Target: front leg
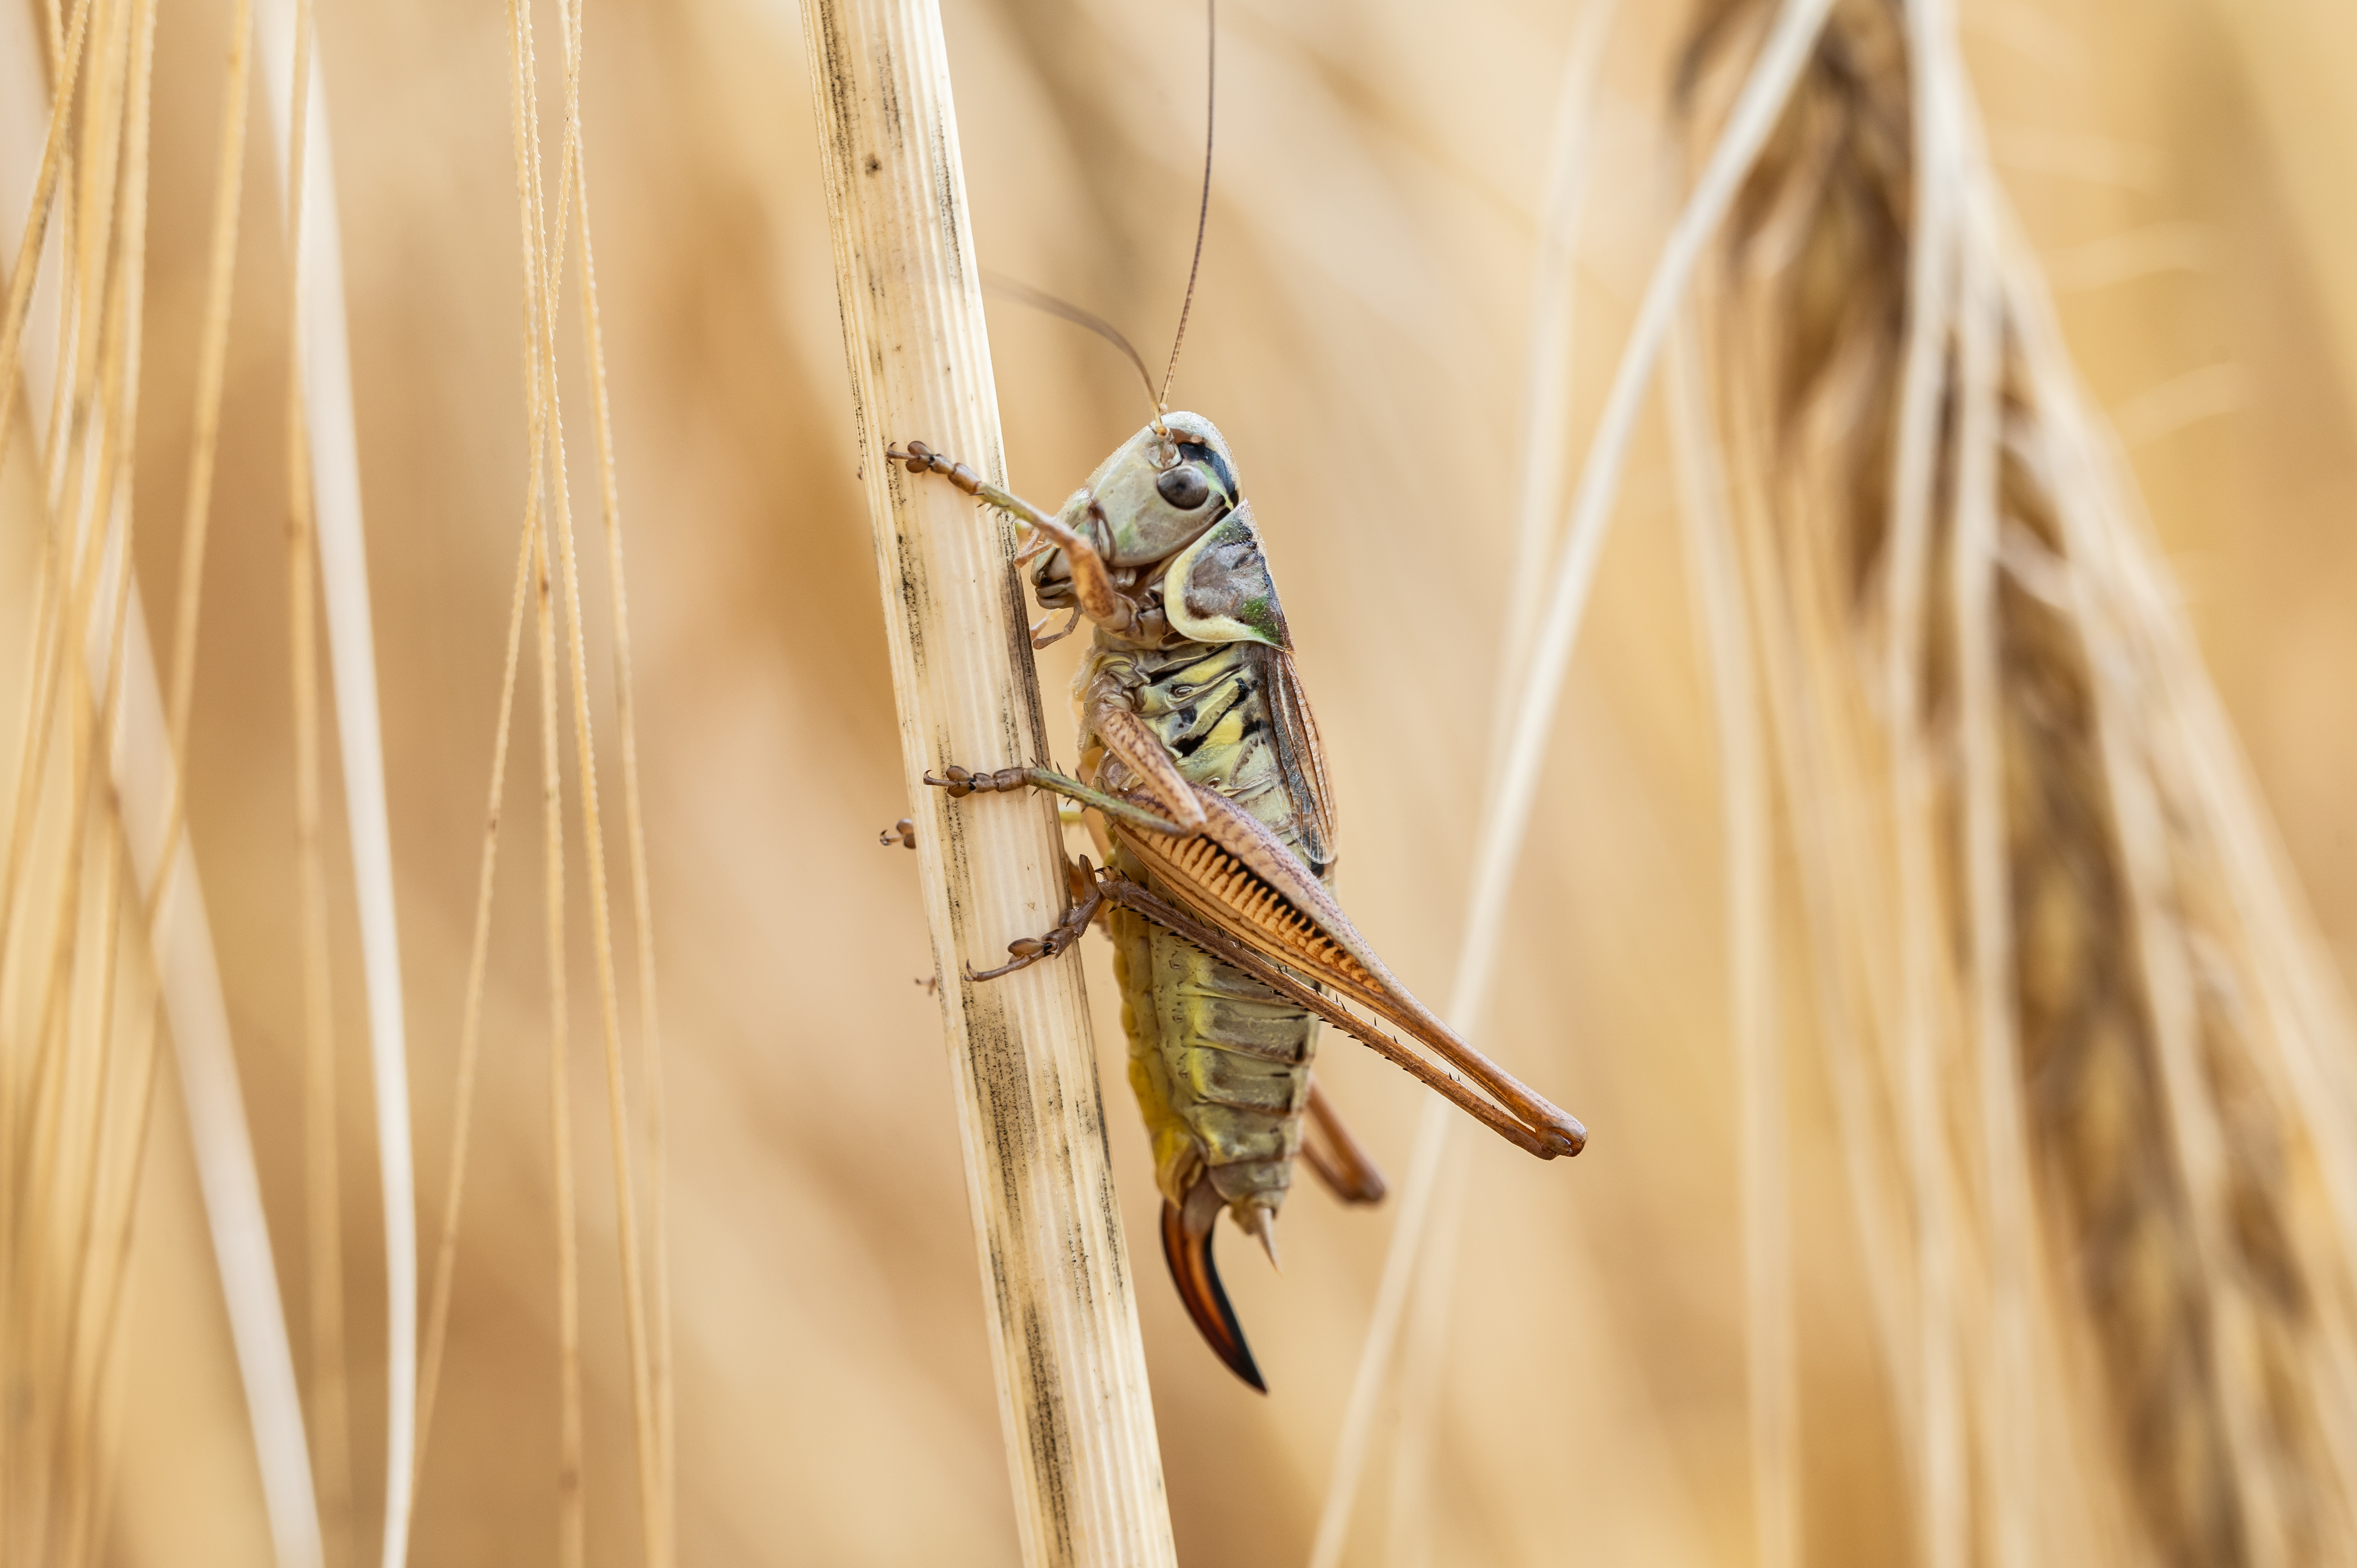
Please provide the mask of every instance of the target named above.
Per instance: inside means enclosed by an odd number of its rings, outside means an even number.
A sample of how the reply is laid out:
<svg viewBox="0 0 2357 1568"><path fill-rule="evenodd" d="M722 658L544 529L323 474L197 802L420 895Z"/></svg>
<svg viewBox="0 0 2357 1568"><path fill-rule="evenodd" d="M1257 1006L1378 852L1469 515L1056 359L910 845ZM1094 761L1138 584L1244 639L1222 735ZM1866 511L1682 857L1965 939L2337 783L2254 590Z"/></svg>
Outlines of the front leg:
<svg viewBox="0 0 2357 1568"><path fill-rule="evenodd" d="M1071 566L1078 608L1092 621L1116 633L1127 632L1136 625L1140 610L1136 603L1114 585L1109 569L1092 543L1045 510L982 478L972 467L932 451L921 442L910 441L906 451L888 446L887 458L903 462L911 473L940 473L958 489L1013 515L1063 551Z"/></svg>
<svg viewBox="0 0 2357 1568"><path fill-rule="evenodd" d="M944 766L945 778L925 773L923 783L947 790L953 800L973 793L1009 791L1034 787L1095 809L1108 817L1148 832L1169 836L1185 836L1197 831L1202 819L1200 806L1196 807L1195 821L1176 820L1132 799L1096 789L1075 779L1049 768L1035 767L1011 768L979 773L953 764Z"/></svg>

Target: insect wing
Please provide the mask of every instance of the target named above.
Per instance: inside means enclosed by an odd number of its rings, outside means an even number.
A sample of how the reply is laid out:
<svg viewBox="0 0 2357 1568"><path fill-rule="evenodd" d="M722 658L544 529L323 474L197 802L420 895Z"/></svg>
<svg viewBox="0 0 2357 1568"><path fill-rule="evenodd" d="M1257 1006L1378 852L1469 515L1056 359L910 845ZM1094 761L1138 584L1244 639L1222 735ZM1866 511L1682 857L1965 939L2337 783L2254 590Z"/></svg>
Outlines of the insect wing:
<svg viewBox="0 0 2357 1568"><path fill-rule="evenodd" d="M1213 527L1173 558L1164 575L1165 611L1174 630L1194 641L1258 643L1261 685L1267 695L1276 761L1294 817L1304 828L1303 857L1322 879L1336 857L1336 828L1331 789L1315 719L1292 655L1289 630L1249 502L1241 501Z"/></svg>
<svg viewBox="0 0 2357 1568"><path fill-rule="evenodd" d="M1305 985L1297 999L1408 1069L1518 1144L1543 1157L1578 1153L1586 1135L1579 1124L1463 1041L1396 980L1317 879L1266 828L1215 791L1195 788L1207 819L1201 832L1176 838L1112 823L1114 835L1197 918L1268 966L1280 966L1358 1004L1474 1081L1489 1099L1483 1102L1464 1084L1349 1021L1346 1014ZM1523 1134L1500 1124L1499 1112Z"/></svg>
<svg viewBox="0 0 2357 1568"><path fill-rule="evenodd" d="M1320 738L1310 704L1289 651L1267 650L1265 690L1268 697L1275 751L1281 778L1297 821L1302 825L1305 857L1322 880L1329 875L1338 854L1338 829L1332 792Z"/></svg>

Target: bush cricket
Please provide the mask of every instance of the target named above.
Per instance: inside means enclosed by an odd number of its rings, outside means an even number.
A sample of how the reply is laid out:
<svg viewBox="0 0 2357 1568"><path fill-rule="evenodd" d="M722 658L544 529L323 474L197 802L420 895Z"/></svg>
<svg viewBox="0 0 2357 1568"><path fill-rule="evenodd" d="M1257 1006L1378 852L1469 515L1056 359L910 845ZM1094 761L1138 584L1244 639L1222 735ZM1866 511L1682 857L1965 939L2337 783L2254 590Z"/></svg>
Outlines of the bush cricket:
<svg viewBox="0 0 2357 1568"><path fill-rule="evenodd" d="M1193 269L1160 392L1137 352L1115 328L1078 308L1015 286L1006 290L1109 338L1137 366L1155 413L1052 515L915 439L887 453L915 475L933 474L1018 520L1042 617L1032 640L1042 649L1089 620L1092 641L1074 689L1081 727L1076 775L1032 765L974 769L952 763L923 781L954 796L1038 788L1079 804L1104 864L1068 864L1069 911L1051 930L1010 943L1008 962L965 977L983 982L1065 952L1102 917L1114 943L1131 1080L1153 1144L1166 1258L1189 1316L1223 1362L1254 1390L1266 1389L1212 1262L1212 1227L1222 1209L1275 1259L1274 1227L1298 1155L1344 1203L1378 1202L1384 1183L1311 1077L1319 1021L1368 1044L1517 1146L1543 1159L1579 1153L1585 1129L1454 1034L1393 976L1331 897L1336 822L1325 761L1268 564L1229 445L1207 418L1167 408L1196 277ZM1211 188L1209 117L1204 186L1194 257L1199 271ZM879 842L914 846L912 823L902 819ZM1044 632L1056 610L1070 611L1061 629Z"/></svg>

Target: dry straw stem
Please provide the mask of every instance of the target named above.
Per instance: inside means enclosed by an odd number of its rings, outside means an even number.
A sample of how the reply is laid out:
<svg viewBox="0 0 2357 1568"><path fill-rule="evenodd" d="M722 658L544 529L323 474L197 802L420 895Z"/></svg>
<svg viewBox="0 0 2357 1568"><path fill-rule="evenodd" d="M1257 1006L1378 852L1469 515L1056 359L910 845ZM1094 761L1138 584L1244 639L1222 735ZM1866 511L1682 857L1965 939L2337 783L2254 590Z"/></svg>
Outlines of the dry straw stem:
<svg viewBox="0 0 2357 1568"><path fill-rule="evenodd" d="M1449 1140L1448 1107L1426 1105L1394 1234L1345 1413L1309 1561L1319 1568L1339 1563L1374 1434L1375 1417L1394 1371L1395 1341L1402 1408L1394 1446L1389 1552L1399 1562L1425 1549L1432 1509L1430 1465L1445 1386L1446 1335L1466 1178ZM1513 564L1509 575L1509 609L1492 715L1493 750L1502 755L1516 688L1511 673L1521 669L1533 630L1566 467L1576 285L1603 53L1620 0L1590 0L1580 14L1559 81L1530 310ZM1431 1197L1446 1183L1448 1197Z"/></svg>
<svg viewBox="0 0 2357 1568"><path fill-rule="evenodd" d="M671 1561L673 1537L663 1484L661 1425L654 1405L647 1304L632 1170L610 908L587 686L586 640L556 373L556 309L572 198L587 191L580 115L583 12L577 0L562 7L566 69L562 164L554 221L545 206L531 23L528 10L511 6L511 29L516 73L513 89L523 106L530 156L522 189L529 222L523 248L539 281L526 298L539 308L530 323L539 356L536 397L545 401L541 425L553 510L554 561L561 573L592 941L602 1027L625 1328L632 1399L643 1549L649 1564L661 1568Z"/></svg>
<svg viewBox="0 0 2357 1568"><path fill-rule="evenodd" d="M131 865L147 908L151 961L175 1046L198 1171L255 1441L264 1498L279 1562L305 1568L321 1560L300 1404L230 1038L227 1015L191 848L177 835L167 862L166 825L178 788L164 707L136 587L111 576L123 564L117 553L109 580L125 596L119 656L119 726L106 758ZM95 1287L95 1369L83 1387L102 1391L121 1313L154 1060L149 1030L125 1099L131 1122L111 1188L107 1276ZM69 269L59 360L23 366L32 408L49 414L52 454L62 456L75 382L53 376L53 370L71 371L79 295ZM47 91L41 60L27 40L12 33L4 69L13 92L37 102ZM118 661L113 639L84 619L81 655L92 685L103 689ZM63 582L49 592L49 639L64 634ZM63 49L59 79L69 86L77 78L80 52ZM65 37L70 47L82 39L88 7L76 7ZM35 281L20 271L11 278L11 300L31 298ZM31 147L0 149L28 173L38 160ZM70 547L73 542L59 513L50 537ZM27 754L47 734L32 727L28 703ZM50 566L61 575L67 556L53 547ZM13 391L18 367L0 364ZM47 179L26 178L20 189L47 186ZM38 687L43 659L27 665ZM45 495L55 505L62 492L48 485ZM25 322L12 313L12 339ZM111 209L113 191L95 193Z"/></svg>
<svg viewBox="0 0 2357 1568"><path fill-rule="evenodd" d="M1581 235L1589 185L1603 54L1620 11L1619 0L1590 0L1580 13L1559 79L1529 313L1513 563L1508 577L1509 610L1492 714L1492 750L1503 754L1517 690L1511 674L1523 667L1567 472L1575 313ZM1449 1320L1468 1177L1449 1118L1435 1104L1423 1130L1435 1152L1429 1176L1421 1159L1410 1168L1409 1191L1436 1190L1432 1218L1404 1207L1398 1233L1414 1240L1392 1252L1400 1283L1379 1290L1374 1330L1365 1343L1313 1551L1313 1562L1331 1563L1340 1552L1387 1377L1399 1380L1399 1418L1393 1442L1386 1552L1394 1563L1421 1563L1431 1554L1434 1469L1448 1380ZM1390 1346L1400 1340L1394 1374Z"/></svg>
<svg viewBox="0 0 2357 1568"><path fill-rule="evenodd" d="M56 92L53 99L31 199L7 289L5 319L0 319L0 456L4 456L13 432L20 356L45 235L64 160L76 84L81 66L91 0L76 0L64 38ZM40 80L40 62L24 58L19 71L24 83L40 83L28 101L35 102L48 89Z"/></svg>
<svg viewBox="0 0 2357 1568"><path fill-rule="evenodd" d="M103 690L94 715L77 703L75 770L91 807L89 823L99 865L94 890L75 838L69 836L67 872L76 884L71 929L62 923L52 938L70 938L72 952L60 955L58 1043L66 1055L56 1078L62 1104L70 1105L77 1058L93 1055L90 1122L80 1156L72 1152L70 1128L52 1130L45 1114L33 1148L37 1183L27 1210L34 1222L73 1233L59 1363L67 1429L57 1436L62 1486L53 1486L49 1506L65 1510L66 1552L73 1552L89 1489L74 1469L91 1418L96 1389L79 1380L79 1345L95 1234L98 1165L108 1121L122 865L116 794L94 750L112 747L118 731L124 665L121 650L129 607L134 520L130 493L136 426L136 386L143 329L155 0L142 0L131 20L123 91L126 151L120 181L124 219L109 291L112 374L108 400L113 427L99 449L113 471L90 514L92 526L104 517L107 555L98 601L110 607L106 620L85 623L85 649L97 652L77 672ZM85 968L95 983L98 1016L84 1046L74 1045L75 994L86 993ZM94 963L81 928L93 890L100 906ZM83 1170L80 1183L59 1197L60 1166L78 1159Z"/></svg>
<svg viewBox="0 0 2357 1568"><path fill-rule="evenodd" d="M534 446L525 528L531 560L538 667L543 804L544 958L549 1003L549 1108L555 1250L559 1394L557 1546L560 1568L581 1568L587 1549L576 1174L573 1150L565 936L561 735L554 586L543 502L546 479L564 506L565 478L554 348L554 296L563 271L550 257L529 7L512 2L509 8L512 108L528 332L529 432ZM642 1522L650 1563L662 1534L648 1470L647 1404L641 1374L633 1383L639 1417ZM556 239L563 239L563 211L572 194L579 148L575 101L569 98ZM638 1279L625 1273L635 1328ZM633 1372L642 1367L641 1340L633 1342ZM585 804L595 781L584 768ZM567 9L568 55L575 15ZM619 1215L626 1228L631 1219L626 1206Z"/></svg>
<svg viewBox="0 0 2357 1568"><path fill-rule="evenodd" d="M545 960L549 1004L549 1111L557 1273L557 1344L559 1365L558 1561L562 1568L579 1568L586 1560L586 1499L583 1488L584 1423L580 1344L580 1273L569 1079L561 746L553 596L544 533L535 532L533 558L535 618L539 663L544 818Z"/></svg>
<svg viewBox="0 0 2357 1568"><path fill-rule="evenodd" d="M405 1559L415 1430L418 1290L414 1164L402 985L343 286L339 229L325 91L303 0L264 0L255 12L282 200L300 223L287 245L297 277L296 324L303 457L308 464L321 591L325 606L368 1014L386 1257L387 1331L385 1568L396 1568ZM303 85L298 102L297 48ZM302 113L299 136L290 118Z"/></svg>
<svg viewBox="0 0 2357 1568"><path fill-rule="evenodd" d="M1611 36L1620 0L1587 0L1578 16L1558 87L1532 289L1520 441L1523 455L1516 491L1515 545L1501 669L1516 670L1532 637L1545 563L1554 544L1565 475L1569 471L1570 396L1576 359L1574 332L1580 237L1591 177L1597 105L1604 49ZM1495 705L1501 726L1511 712L1512 686L1501 684Z"/></svg>
<svg viewBox="0 0 2357 1568"><path fill-rule="evenodd" d="M1044 931L1064 908L1060 838L1046 801L1010 795L949 800L919 782L928 768L1014 766L1049 756L1007 519L979 508L948 483L913 477L884 459L888 444L919 439L1001 480L1004 462L942 26L932 0L805 0L802 9L864 474L875 532L909 791L955 1087L1023 1555L1028 1563L1167 1565L1175 1560L1131 1281L1110 1176L1100 1093L1078 964L1044 962L984 985L962 979L967 968L997 963L1009 940Z"/></svg>
<svg viewBox="0 0 2357 1568"><path fill-rule="evenodd" d="M1711 427L1694 330L1684 320L1673 334L1664 384L1697 622L1704 631L1719 754L1729 957L1729 1026L1739 1085L1748 1385L1756 1554L1761 1568L1792 1568L1801 1561L1798 1382L1794 1321L1786 1083L1775 992L1770 793L1759 709L1760 691L1734 523L1728 514L1723 465Z"/></svg>
<svg viewBox="0 0 2357 1568"><path fill-rule="evenodd" d="M1718 277L1714 349L1781 764L1852 1183L1910 1195L1896 1210L1862 1204L1893 1392L1916 1476L1918 1553L1927 1562L2093 1560L2285 1564L2341 1560L2357 1531L2357 1336L2351 1318L2357 1132L2346 1020L2109 441L2091 417L1990 166L1944 5L1845 0L1741 203ZM1690 59L1698 102L1762 5L1706 5Z"/></svg>
<svg viewBox="0 0 2357 1568"><path fill-rule="evenodd" d="M525 319L522 345L530 472L511 593L483 833L479 854L477 892L455 1077L453 1122L439 1240L429 1296L422 1356L416 1467L422 1471L432 1424L454 1288L473 1118L501 816L526 605L544 578L540 519L546 458L547 382L544 374L539 294L544 276L533 173L536 164L530 94L526 83L526 14L519 4L509 6L511 83L511 108Z"/></svg>
<svg viewBox="0 0 2357 1568"><path fill-rule="evenodd" d="M1638 414L1688 284L1802 71L1833 0L1790 0L1782 7L1687 203L1670 231L1617 366L1570 503L1558 560L1539 620L1517 664L1529 671L1523 682L1501 679L1500 690L1511 714L1488 796L1448 1019L1469 1036L1479 1029L1501 943L1507 895L1527 831L1569 660L1610 522ZM1375 1412L1380 1405L1453 1125L1451 1108L1435 1099L1424 1110L1394 1232L1309 1560L1312 1568L1333 1568L1340 1563Z"/></svg>
<svg viewBox="0 0 2357 1568"><path fill-rule="evenodd" d="M659 1469L658 1487L668 1530L676 1530L676 1463L668 1213L668 1125L654 942L651 886L648 866L636 728L636 712L620 504L584 156L576 146L576 198L581 255L581 315L606 542L618 735L631 886L642 1083L645 1090L648 1288L651 1298L650 1372ZM579 68L578 4L568 34L568 92L577 108Z"/></svg>
<svg viewBox="0 0 2357 1568"><path fill-rule="evenodd" d="M348 1384L345 1363L334 1028L327 892L321 827L318 671L315 591L317 536L303 396L302 245L289 245L285 339L289 357L285 417L288 510L286 570L303 1034L307 1243L312 1370L312 1434L323 1530L329 1554L339 1562L349 1556L351 1528L351 1463ZM307 0L296 0L293 138L287 154L288 232L299 236L304 231L307 101L312 83L312 9Z"/></svg>
<svg viewBox="0 0 2357 1568"><path fill-rule="evenodd" d="M81 553L70 613L43 628L60 641L45 655L49 669L67 669L65 824L44 834L56 871L53 895L27 894L33 921L14 928L22 943L10 957L38 974L38 1002L10 1019L7 1057L30 1047L28 1094L8 1096L15 1112L5 1130L10 1221L5 1263L11 1320L0 1353L8 1365L11 1444L23 1444L4 1472L21 1493L5 1511L16 1551L36 1557L70 1552L87 1490L76 1462L89 1422L77 1361L95 1218L93 1185L107 1122L119 863L100 749L112 735L119 694L117 646L128 601L121 563L130 549L129 474L141 322L153 7L118 9L104 25L82 114L97 150L84 166L101 172L74 191L79 200L115 206L119 185L122 222L87 250L70 299L98 349L77 359L74 405L83 424L70 504ZM97 1029L80 1027L94 982L99 992ZM91 900L100 906L96 941L89 941ZM71 655L87 645L91 664Z"/></svg>
<svg viewBox="0 0 2357 1568"><path fill-rule="evenodd" d="M569 214L580 215L585 347L590 365L617 649L627 827L630 836L644 1067L651 1098L659 1099L660 1058L654 1041L652 936L637 782L634 719L628 695L628 637L610 424L597 312L579 106L583 14L578 5L564 6L565 133L554 220L546 208L534 50L529 9L513 3L509 7L511 125L525 306L524 366L531 471L511 610L460 1036L454 1133L422 1377L419 1465L446 1344L473 1106L500 822L525 598L534 584L541 641L548 977L552 1015L551 1074L557 1234L560 1389L559 1551L565 1562L579 1561L586 1549L575 1176L565 1084L565 1002L557 683L545 502L554 499L554 541L565 575L567 648L607 1074L644 1555L653 1564L668 1562L674 1548L667 1407L669 1314L663 1297L661 1109L650 1110L651 1238L657 1250L651 1329L637 1226L611 931L587 696L586 652L557 387L556 325Z"/></svg>

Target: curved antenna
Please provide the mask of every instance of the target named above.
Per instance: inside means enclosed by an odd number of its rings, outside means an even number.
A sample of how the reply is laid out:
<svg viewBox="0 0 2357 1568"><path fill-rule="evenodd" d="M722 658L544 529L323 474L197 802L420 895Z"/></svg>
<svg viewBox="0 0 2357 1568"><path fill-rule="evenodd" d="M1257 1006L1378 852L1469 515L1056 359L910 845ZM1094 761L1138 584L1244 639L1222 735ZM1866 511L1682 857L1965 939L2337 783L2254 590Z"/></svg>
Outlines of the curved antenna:
<svg viewBox="0 0 2357 1568"><path fill-rule="evenodd" d="M1167 413L1168 393L1182 345L1203 250L1211 186L1214 117L1216 102L1216 0L1206 0L1207 27L1207 99L1205 165L1198 228L1187 289L1160 395L1156 399L1157 413Z"/></svg>
<svg viewBox="0 0 2357 1568"><path fill-rule="evenodd" d="M1012 278L985 269L980 274L985 289L1090 330L1117 347L1136 369L1151 403L1155 403L1157 417L1160 411L1150 372L1136 348L1113 324L1069 302Z"/></svg>

